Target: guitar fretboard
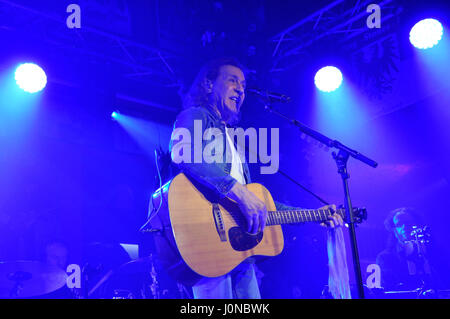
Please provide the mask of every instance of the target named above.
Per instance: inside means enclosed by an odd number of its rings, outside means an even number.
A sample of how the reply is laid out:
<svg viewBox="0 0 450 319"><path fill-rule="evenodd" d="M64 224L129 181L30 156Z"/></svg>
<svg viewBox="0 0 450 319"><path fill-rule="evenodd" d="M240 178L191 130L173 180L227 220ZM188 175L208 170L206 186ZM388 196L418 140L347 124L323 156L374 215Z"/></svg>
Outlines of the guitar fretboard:
<svg viewBox="0 0 450 319"><path fill-rule="evenodd" d="M306 209L304 210L293 210L273 211L269 211L267 220L266 225L271 225L292 224L308 222L322 222L327 220L333 213L330 209ZM336 211L343 219L345 216L345 209L337 209Z"/></svg>

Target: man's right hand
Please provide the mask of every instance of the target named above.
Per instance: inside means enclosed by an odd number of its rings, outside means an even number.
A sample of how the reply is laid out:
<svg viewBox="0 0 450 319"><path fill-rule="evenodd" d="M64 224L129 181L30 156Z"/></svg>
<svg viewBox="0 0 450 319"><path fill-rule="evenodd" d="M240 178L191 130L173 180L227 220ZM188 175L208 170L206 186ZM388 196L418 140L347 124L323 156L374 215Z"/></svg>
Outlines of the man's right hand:
<svg viewBox="0 0 450 319"><path fill-rule="evenodd" d="M266 224L267 216L267 209L265 203L261 200L244 186L237 181L228 194L228 197L237 202L243 214L246 219L248 227L247 231L252 234L256 234L263 231Z"/></svg>

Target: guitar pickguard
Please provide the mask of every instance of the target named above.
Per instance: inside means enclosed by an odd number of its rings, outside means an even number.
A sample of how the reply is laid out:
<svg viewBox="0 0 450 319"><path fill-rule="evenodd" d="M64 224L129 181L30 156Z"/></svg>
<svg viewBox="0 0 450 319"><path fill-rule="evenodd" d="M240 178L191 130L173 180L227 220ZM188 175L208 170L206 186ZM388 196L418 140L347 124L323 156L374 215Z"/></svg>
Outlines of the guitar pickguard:
<svg viewBox="0 0 450 319"><path fill-rule="evenodd" d="M237 251L243 251L251 249L258 245L261 241L263 237L263 232L260 232L254 235L252 235L246 232L240 227L233 227L229 229L228 235L230 243L233 249Z"/></svg>

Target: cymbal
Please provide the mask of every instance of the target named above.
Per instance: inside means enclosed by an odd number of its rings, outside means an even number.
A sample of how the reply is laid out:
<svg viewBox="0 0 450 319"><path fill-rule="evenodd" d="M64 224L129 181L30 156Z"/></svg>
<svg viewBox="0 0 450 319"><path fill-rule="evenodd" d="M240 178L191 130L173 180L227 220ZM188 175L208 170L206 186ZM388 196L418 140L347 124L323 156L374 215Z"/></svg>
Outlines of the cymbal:
<svg viewBox="0 0 450 319"><path fill-rule="evenodd" d="M36 261L11 261L9 262L0 262L0 298L25 298L42 295L52 292L64 286L66 283L67 274L61 269L56 266L49 265Z"/></svg>
<svg viewBox="0 0 450 319"><path fill-rule="evenodd" d="M120 266L116 271L116 273L125 274L142 274L146 273L150 271L150 259L148 258L142 258L134 260L125 263Z"/></svg>
<svg viewBox="0 0 450 319"><path fill-rule="evenodd" d="M144 276L149 270L149 258L141 258L124 263L118 267L114 270L110 270L99 280L88 293L88 297L89 296L93 295L95 291L106 282L110 282L114 286L118 284L119 281L122 285L124 281L125 282L130 285L130 280L129 276Z"/></svg>

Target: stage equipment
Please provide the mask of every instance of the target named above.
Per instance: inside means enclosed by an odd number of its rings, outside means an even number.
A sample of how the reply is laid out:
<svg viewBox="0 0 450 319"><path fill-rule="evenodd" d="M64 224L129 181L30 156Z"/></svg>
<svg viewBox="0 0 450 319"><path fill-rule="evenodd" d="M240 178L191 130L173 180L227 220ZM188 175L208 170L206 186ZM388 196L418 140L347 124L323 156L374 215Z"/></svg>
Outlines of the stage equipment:
<svg viewBox="0 0 450 319"><path fill-rule="evenodd" d="M0 298L26 298L38 296L50 293L63 287L66 283L67 274L61 269L55 266L48 265L37 261L11 261L9 262L0 262Z"/></svg>
<svg viewBox="0 0 450 319"><path fill-rule="evenodd" d="M333 66L327 66L320 69L315 75L314 80L316 87L321 91L326 92L330 92L334 91L339 88L342 82L343 78L341 71L337 68Z"/></svg>
<svg viewBox="0 0 450 319"><path fill-rule="evenodd" d="M45 87L47 83L47 77L43 69L39 66L33 63L25 63L18 66L15 72L15 80L17 85L24 91L30 93L36 93L42 91Z"/></svg>
<svg viewBox="0 0 450 319"><path fill-rule="evenodd" d="M347 162L350 156L374 168L378 167L378 163L362 154L350 148L338 141L331 139L324 135L312 129L298 121L287 116L273 109L271 101L267 99L261 98L262 101L266 110L286 120L292 125L296 127L302 132L330 148L336 149L338 152L332 152L333 159L335 160L337 167L343 183L344 195L344 203L346 214L345 222L349 224L349 229L351 245L354 271L357 284L358 297L364 300L364 289L361 271L355 228L355 223L356 221L351 201L349 187L348 183L349 175L347 168Z"/></svg>
<svg viewBox="0 0 450 319"><path fill-rule="evenodd" d="M373 29L368 27L367 20L371 14L366 9L374 2L370 0L354 1L336 0L296 22L271 38L274 44L273 57L271 72L278 72L288 70L302 63L307 62L310 56L314 54L309 49L321 41L328 41L331 36L333 43L333 54L337 50L346 52L350 56L357 51L383 41L389 36L393 34L400 16L404 10L402 2L391 0L383 0L378 3L382 11L380 18L380 28Z"/></svg>
<svg viewBox="0 0 450 319"><path fill-rule="evenodd" d="M414 225L410 228L412 229L408 236L407 241L409 241L413 242L417 244L429 244L431 241L431 235L430 226L426 225L422 227L415 225Z"/></svg>
<svg viewBox="0 0 450 319"><path fill-rule="evenodd" d="M259 88L254 87L250 87L245 89L246 93L247 93L257 96L268 98L273 101L278 102L286 103L290 102L291 98L288 96L281 94L273 92L270 92L266 90Z"/></svg>
<svg viewBox="0 0 450 319"><path fill-rule="evenodd" d="M433 47L439 43L442 38L443 34L443 29L442 25L438 20L429 18L420 21L415 24L412 28L409 35L409 40L413 46L419 49L428 49Z"/></svg>
<svg viewBox="0 0 450 319"><path fill-rule="evenodd" d="M128 261L117 268L109 270L102 278L95 283L88 293L88 298L96 297L94 298L115 299L147 299L148 292L145 288L145 285L148 281L148 274L150 273L151 267L150 260L146 258Z"/></svg>
<svg viewBox="0 0 450 319"><path fill-rule="evenodd" d="M2 21L4 27L3 31L13 33L19 32L29 34L33 30L33 38L46 44L47 49L59 54L63 54L70 62L73 57L101 65L106 64L113 70L122 70L121 82L134 84L136 79L149 85L156 83L160 85L177 85L171 65L174 59L179 57L173 53L173 51L132 39L130 25L132 18L119 2L129 2L124 0L106 1L84 1L81 7L82 27L76 31L68 29L66 22L68 15L65 7L57 4L48 6L42 5L37 1L18 1L0 0L0 13L8 19Z"/></svg>

